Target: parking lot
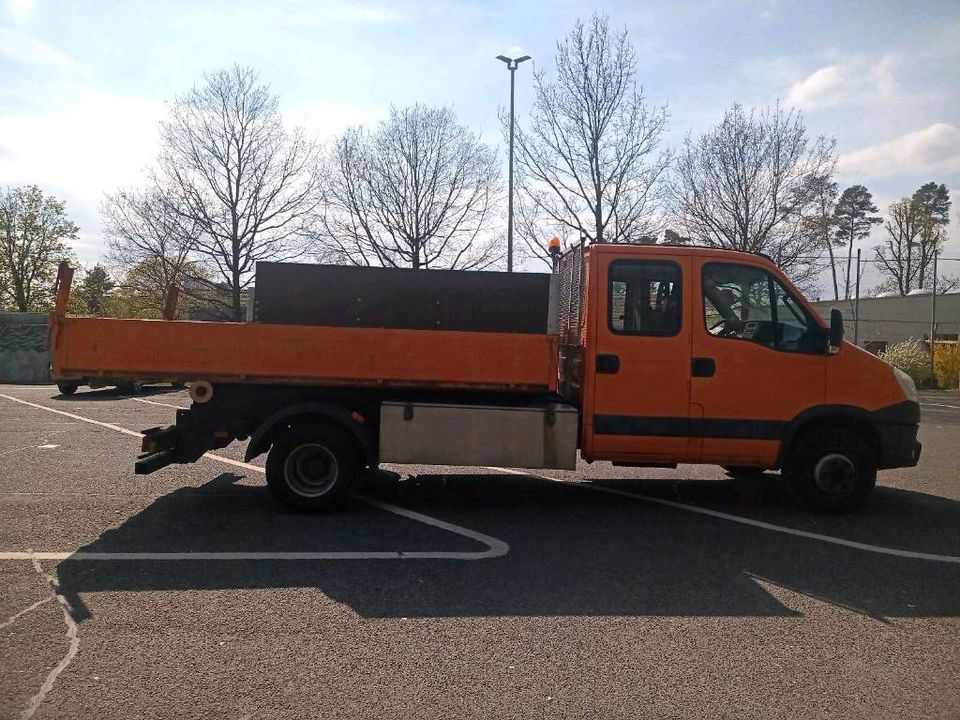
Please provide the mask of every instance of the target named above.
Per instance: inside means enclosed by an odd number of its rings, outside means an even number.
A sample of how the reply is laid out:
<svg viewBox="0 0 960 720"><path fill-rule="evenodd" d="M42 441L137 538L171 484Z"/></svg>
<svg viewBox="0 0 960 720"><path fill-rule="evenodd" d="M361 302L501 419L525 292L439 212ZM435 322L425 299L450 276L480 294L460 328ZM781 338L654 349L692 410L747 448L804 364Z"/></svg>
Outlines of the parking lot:
<svg viewBox="0 0 960 720"><path fill-rule="evenodd" d="M366 477L359 494L341 512L311 516L292 513L268 496L259 459L246 465L241 445L145 477L132 474L141 428L172 423L175 407L189 404L186 393L155 390L132 398L104 389L61 398L54 387L2 386L0 404L0 718L75 718L764 717L958 717L960 694L960 395L928 394L923 397L923 455L919 468L881 472L879 487L866 511L845 518L810 515L791 505L776 473L752 483L731 481L720 468L689 466L660 471L583 464L575 473L406 466Z"/></svg>

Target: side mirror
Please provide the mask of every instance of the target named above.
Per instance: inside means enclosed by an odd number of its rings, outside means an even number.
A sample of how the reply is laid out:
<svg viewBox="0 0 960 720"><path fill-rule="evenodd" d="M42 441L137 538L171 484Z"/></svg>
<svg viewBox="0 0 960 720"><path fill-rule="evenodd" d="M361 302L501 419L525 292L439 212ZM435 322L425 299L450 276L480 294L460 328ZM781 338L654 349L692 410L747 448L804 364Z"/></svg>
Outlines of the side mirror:
<svg viewBox="0 0 960 720"><path fill-rule="evenodd" d="M842 312L835 308L831 310L828 346L828 354L835 354L839 352L842 346L844 335L844 326Z"/></svg>

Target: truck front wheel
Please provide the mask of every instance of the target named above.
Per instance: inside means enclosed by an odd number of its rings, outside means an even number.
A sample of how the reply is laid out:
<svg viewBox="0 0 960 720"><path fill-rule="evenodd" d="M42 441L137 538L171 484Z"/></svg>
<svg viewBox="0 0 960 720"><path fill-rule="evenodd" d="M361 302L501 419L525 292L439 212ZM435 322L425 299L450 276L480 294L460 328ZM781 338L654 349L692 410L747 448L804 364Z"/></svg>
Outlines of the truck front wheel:
<svg viewBox="0 0 960 720"><path fill-rule="evenodd" d="M348 494L360 465L356 451L348 435L337 427L315 424L293 426L275 440L268 455L266 466L267 483L274 496L295 509L303 511L315 511L327 508Z"/></svg>
<svg viewBox="0 0 960 720"><path fill-rule="evenodd" d="M826 428L808 433L799 440L784 468L790 491L799 502L817 511L836 514L853 511L863 506L874 487L876 479L876 459L874 450L861 436L851 430L840 428Z"/></svg>

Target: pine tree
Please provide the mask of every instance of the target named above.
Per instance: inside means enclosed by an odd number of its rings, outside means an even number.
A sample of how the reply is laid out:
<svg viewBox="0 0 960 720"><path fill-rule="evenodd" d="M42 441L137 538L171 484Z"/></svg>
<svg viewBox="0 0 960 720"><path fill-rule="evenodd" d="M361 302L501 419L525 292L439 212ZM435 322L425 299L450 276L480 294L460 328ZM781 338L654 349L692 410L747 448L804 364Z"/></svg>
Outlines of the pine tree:
<svg viewBox="0 0 960 720"><path fill-rule="evenodd" d="M840 245L847 247L847 254L844 289L844 299L850 299L851 288L856 280L856 276L851 277L853 250L855 243L869 236L871 227L883 221L880 217L869 215L877 212L877 208L873 203L872 194L862 185L854 185L844 190L837 203L835 211L835 219L836 227L834 235Z"/></svg>
<svg viewBox="0 0 960 720"><path fill-rule="evenodd" d="M103 315L106 298L116 286L105 268L98 263L86 273L77 291L78 295L83 299L90 314L97 316Z"/></svg>

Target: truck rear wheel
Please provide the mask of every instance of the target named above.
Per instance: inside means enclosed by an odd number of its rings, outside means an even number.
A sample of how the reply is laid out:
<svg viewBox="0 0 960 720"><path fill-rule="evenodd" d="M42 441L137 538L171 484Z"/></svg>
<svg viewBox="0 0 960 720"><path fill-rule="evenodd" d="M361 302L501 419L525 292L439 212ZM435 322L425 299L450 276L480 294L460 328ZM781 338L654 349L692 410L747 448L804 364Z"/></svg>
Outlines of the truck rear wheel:
<svg viewBox="0 0 960 720"><path fill-rule="evenodd" d="M329 507L348 494L353 481L361 466L356 451L347 433L334 426L317 424L293 426L275 440L268 455L266 466L266 475L268 486L276 498L298 510L307 511L318 511Z"/></svg>
<svg viewBox="0 0 960 720"><path fill-rule="evenodd" d="M58 382L57 385L59 392L63 395L73 395L78 389L80 384L76 382Z"/></svg>
<svg viewBox="0 0 960 720"><path fill-rule="evenodd" d="M838 428L813 431L801 438L785 466L784 471L791 492L798 501L816 511L835 514L853 511L863 506L875 485L877 470L875 452L864 439L850 430Z"/></svg>

